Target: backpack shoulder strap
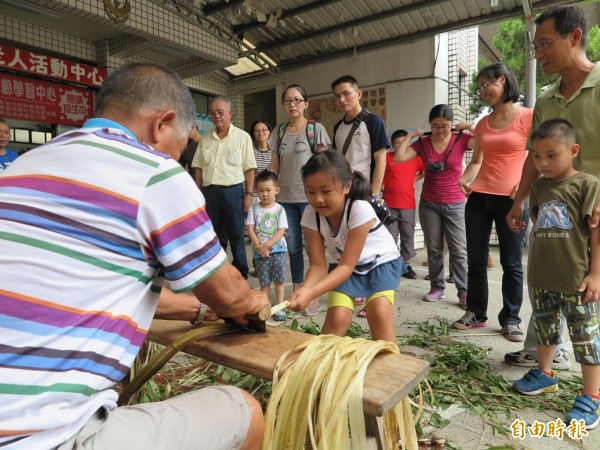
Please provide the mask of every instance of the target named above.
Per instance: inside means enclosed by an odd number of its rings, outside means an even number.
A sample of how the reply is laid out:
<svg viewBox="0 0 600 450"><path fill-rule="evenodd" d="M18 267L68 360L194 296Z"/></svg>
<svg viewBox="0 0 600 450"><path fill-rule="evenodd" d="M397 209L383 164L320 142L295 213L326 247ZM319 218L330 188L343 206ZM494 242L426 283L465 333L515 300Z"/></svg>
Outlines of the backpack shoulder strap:
<svg viewBox="0 0 600 450"><path fill-rule="evenodd" d="M346 217L347 222L347 226L349 229L349 220L352 206L355 200L356 199L350 199L350 202L348 206ZM377 221L378 221L377 225L369 230L369 234L375 231L381 227L384 224L383 221L376 216ZM372 203L371 206L373 206Z"/></svg>
<svg viewBox="0 0 600 450"><path fill-rule="evenodd" d="M285 133L286 128L287 130L288 122L284 122L286 123L281 123L278 128L278 151Z"/></svg>
<svg viewBox="0 0 600 450"><path fill-rule="evenodd" d="M315 134L316 124L315 126L316 121L315 119L311 119L307 121L306 130L306 135L308 140L309 146L313 154L315 153L315 143L316 139Z"/></svg>
<svg viewBox="0 0 600 450"><path fill-rule="evenodd" d="M341 119L334 125L333 132L333 137L332 148L335 149L336 149L335 138L335 136L339 127L343 121L343 119Z"/></svg>
<svg viewBox="0 0 600 450"><path fill-rule="evenodd" d="M352 206L355 200L354 198L350 198L350 199L346 213L347 228L348 227L349 229L349 220L351 212Z"/></svg>
<svg viewBox="0 0 600 450"><path fill-rule="evenodd" d="M316 213L316 220L317 230L319 233L320 235L320 214L318 212L314 212Z"/></svg>

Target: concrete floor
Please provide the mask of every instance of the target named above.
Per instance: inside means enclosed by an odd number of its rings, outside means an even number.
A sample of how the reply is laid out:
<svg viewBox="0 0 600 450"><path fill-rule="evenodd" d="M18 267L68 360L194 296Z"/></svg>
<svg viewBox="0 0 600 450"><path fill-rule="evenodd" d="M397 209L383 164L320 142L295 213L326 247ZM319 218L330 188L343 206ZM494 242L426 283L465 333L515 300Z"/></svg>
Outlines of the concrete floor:
<svg viewBox="0 0 600 450"><path fill-rule="evenodd" d="M454 447L466 450L477 450L495 447L534 449L553 449L584 448L595 449L600 448L600 429L592 431L582 442L577 444L553 437L536 438L528 435L522 440L504 436L495 436L491 427L479 417L462 408L452 407L444 411L438 411L442 416L450 421L449 425L441 429L432 428L427 430L452 443ZM419 250L411 265L418 275L418 280L408 280L403 277L396 294L396 315L395 320L398 336L411 334L411 330L405 325L409 322L417 322L438 318L445 319L450 323L462 316L463 310L458 307L455 287L451 283L446 286L447 298L434 303L423 302L421 298L429 289L429 282L423 279L428 269L421 264L426 258L425 249ZM496 265L488 270L488 276L490 289L489 310L489 325L485 328L480 328L462 333L477 336L467 337L469 341L485 347L492 347L489 360L497 370L498 374L510 381L520 378L528 369L503 364L504 353L522 349L522 343L509 342L501 336L497 315L501 307L501 280L502 274L497 247L491 247L491 253ZM536 420L546 423L559 416L530 410L514 411L518 418L529 424ZM526 291L521 312L522 324L524 333L531 314L531 308ZM570 371L558 373L581 373L579 366L571 356L572 367ZM322 303L322 312L313 318L317 322L322 324L325 314L325 303ZM257 278L250 278L249 282L254 287L258 287ZM365 319L354 319L364 327L368 326ZM287 283L286 292L291 292L291 283ZM525 248L524 264L528 261ZM568 348L572 350L569 342Z"/></svg>

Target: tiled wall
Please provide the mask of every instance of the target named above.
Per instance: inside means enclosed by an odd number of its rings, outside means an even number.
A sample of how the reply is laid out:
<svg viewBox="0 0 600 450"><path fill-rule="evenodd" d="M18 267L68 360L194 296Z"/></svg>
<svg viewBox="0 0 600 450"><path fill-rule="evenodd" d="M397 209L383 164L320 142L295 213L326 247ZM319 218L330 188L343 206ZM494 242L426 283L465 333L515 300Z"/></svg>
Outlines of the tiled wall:
<svg viewBox="0 0 600 450"><path fill-rule="evenodd" d="M129 61L144 61L133 52L131 57L127 52L127 46L135 45L140 49L158 44L152 41L151 33L160 38L200 50L215 60L237 61L237 54L231 47L215 39L193 23L149 1L131 2L132 10L126 25L120 25L107 18L103 8L103 2L94 0L47 0L38 2L55 11L73 16L80 16L83 20L100 22L111 28L120 27L128 33L109 39L103 39L95 42L3 16L0 9L0 40L8 41L15 46L19 45L61 54L65 57L89 61L111 70ZM231 98L234 104L234 124L243 127L243 97L237 93L231 84L219 78L210 72L212 63L207 59L200 64L206 64L207 73L185 78L186 84L193 90L212 95L225 95ZM188 64L183 63L172 68L184 76L186 71L192 71ZM113 53L117 48L121 53L117 57ZM138 39L137 43L126 42ZM139 35L132 38L131 34Z"/></svg>
<svg viewBox="0 0 600 450"><path fill-rule="evenodd" d="M90 61L95 61L95 50L93 42L84 40L73 36L69 36L61 33L0 15L0 39L4 39L16 43L21 43L25 45L42 49L46 49L50 51Z"/></svg>
<svg viewBox="0 0 600 450"><path fill-rule="evenodd" d="M425 248L423 232L420 224L418 223L417 222L415 229L414 241L414 245L415 249L421 249ZM398 242L399 246L400 242Z"/></svg>
<svg viewBox="0 0 600 450"><path fill-rule="evenodd" d="M108 27L121 30L127 34L144 38L154 38L160 41L164 41L197 51L198 55L210 60L221 61L233 63L237 62L237 51L231 46L222 41L215 39L206 31L198 25L195 19L182 17L174 9L171 3L164 5L159 5L149 1L130 1L131 9L127 22L119 24L110 19L104 11L104 3L97 0L52 0L40 2L55 10L67 13L71 16L78 16L88 21L100 22Z"/></svg>

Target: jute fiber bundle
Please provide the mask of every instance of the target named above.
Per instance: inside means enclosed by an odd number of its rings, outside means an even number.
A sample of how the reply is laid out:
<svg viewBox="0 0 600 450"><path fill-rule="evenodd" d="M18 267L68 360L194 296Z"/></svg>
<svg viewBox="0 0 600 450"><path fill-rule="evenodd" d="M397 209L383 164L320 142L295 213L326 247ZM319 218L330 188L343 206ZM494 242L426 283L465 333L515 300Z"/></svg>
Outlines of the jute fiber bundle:
<svg viewBox="0 0 600 450"><path fill-rule="evenodd" d="M263 450L303 450L308 438L314 450L366 449L366 433L363 406L363 381L369 363L380 352L399 353L398 347L391 342L322 335L309 340L282 355L275 368L272 393L266 412ZM411 408L407 396L383 417L385 439L389 448L417 449L418 445ZM297 358L290 363L285 363L288 356L298 354ZM284 375L279 377L280 370Z"/></svg>

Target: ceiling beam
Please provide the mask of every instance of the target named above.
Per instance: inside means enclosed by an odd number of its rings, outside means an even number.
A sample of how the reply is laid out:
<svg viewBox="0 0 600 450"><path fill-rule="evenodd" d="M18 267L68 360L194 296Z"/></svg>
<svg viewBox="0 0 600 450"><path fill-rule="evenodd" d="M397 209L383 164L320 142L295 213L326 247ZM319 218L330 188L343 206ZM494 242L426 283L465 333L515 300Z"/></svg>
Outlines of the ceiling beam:
<svg viewBox="0 0 600 450"><path fill-rule="evenodd" d="M310 11L324 7L331 4L340 2L342 0L317 0L292 9L284 10L282 14L278 20L284 20L282 19L293 17ZM265 23L263 22L254 21L246 24L234 26L233 28L233 32L239 35L245 32L265 25Z"/></svg>
<svg viewBox="0 0 600 450"><path fill-rule="evenodd" d="M417 40L423 38L433 36L437 34L504 20L520 16L522 15L522 8L520 5L512 9L495 12L490 14L471 18L464 20L446 24L409 34L395 37L354 47L350 47L343 49L337 49L333 51L309 57L286 61L281 61L279 67L283 70L287 70L303 66L344 56L352 55L356 52L362 52L388 46L395 45ZM559 4L564 4L565 0L545 0L535 4L536 10L543 9ZM578 3L583 0L576 0L570 3Z"/></svg>
<svg viewBox="0 0 600 450"><path fill-rule="evenodd" d="M501 62L500 58L499 57L496 53L495 49L492 48L485 40L480 34L478 37L479 44L483 46L488 53L492 56L494 60L492 61L493 63L497 62Z"/></svg>
<svg viewBox="0 0 600 450"><path fill-rule="evenodd" d="M317 37L334 33L338 31L354 27L381 20L393 16L406 13L436 4L440 4L440 0L421 0L408 5L397 7L367 16L362 17L340 24L298 35L283 39L277 39L275 42L257 47L257 51L266 51L307 40L313 39Z"/></svg>
<svg viewBox="0 0 600 450"><path fill-rule="evenodd" d="M236 35L213 19L205 16L203 12L194 7L193 4L185 3L180 0L149 0L164 5L170 5L176 13L187 20L197 23L201 28L209 33L215 38L229 46L235 48L238 53L238 58L245 56L264 70L274 75L280 74L279 68L259 52L252 48L250 48Z"/></svg>
<svg viewBox="0 0 600 450"><path fill-rule="evenodd" d="M190 58L170 65L171 69L180 75L183 79L213 71L214 70L219 69L223 66L222 63L205 60L198 58Z"/></svg>
<svg viewBox="0 0 600 450"><path fill-rule="evenodd" d="M240 7L244 2L246 0L231 0L227 2L223 1L219 3L213 4L208 4L202 9L203 13L207 16L213 15L239 5Z"/></svg>

